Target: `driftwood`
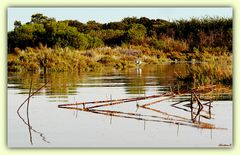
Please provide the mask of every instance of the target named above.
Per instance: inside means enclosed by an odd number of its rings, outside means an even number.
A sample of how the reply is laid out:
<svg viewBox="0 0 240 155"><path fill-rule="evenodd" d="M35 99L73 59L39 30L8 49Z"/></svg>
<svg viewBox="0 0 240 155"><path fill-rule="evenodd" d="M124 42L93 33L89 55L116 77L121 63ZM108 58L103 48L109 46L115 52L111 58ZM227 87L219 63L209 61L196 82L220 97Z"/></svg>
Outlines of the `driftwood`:
<svg viewBox="0 0 240 155"><path fill-rule="evenodd" d="M211 101L204 104L202 104L199 98L196 93L204 93L212 91L215 86L205 86L196 88L189 91L180 91L178 86L177 92L173 91L170 85L170 91L162 94L131 98L117 99L113 100L112 98L109 100L105 100L85 102L81 102L73 104L62 104L58 105L59 108L72 109L88 112L99 114L112 116L119 117L128 118L146 121L165 122L183 125L187 125L201 128L212 129L216 129L214 125L207 123L200 122L200 117L206 118L208 119L212 118L211 109ZM189 119L184 117L171 114L152 108L150 108L151 105L159 103L163 101L168 100L177 96L182 96L191 94L190 105L189 103L190 110L183 108L177 107L180 109L191 113L191 118ZM142 108L156 112L163 116L146 115L135 113L128 113L119 111L103 110L98 110L97 108L109 106L130 102L145 100L149 99L153 99L155 98L161 98L157 100L140 105L137 102L137 108ZM203 106L208 106L210 111L203 110ZM193 106L194 100L197 102L198 108ZM176 105L181 103L181 101L170 106L177 108ZM201 112L205 112L209 114L209 116L202 115ZM78 108L77 105L82 105L82 108ZM197 117L199 117L199 121L196 121ZM189 100L183 100L188 102ZM86 106L90 104L92 106ZM195 109L198 112L194 112ZM167 97L163 98L160 97Z"/></svg>
<svg viewBox="0 0 240 155"><path fill-rule="evenodd" d="M140 106L141 107L145 107L158 103L163 101L168 100L174 97L175 96L170 96L170 97L159 100L148 103L145 104Z"/></svg>
<svg viewBox="0 0 240 155"><path fill-rule="evenodd" d="M111 105L123 103L136 101L148 99L157 98L165 96L168 96L172 94L170 93L162 93L164 94L154 95L141 97L131 98L118 99L112 100L105 100L95 101L85 102L81 102L73 104L62 104L58 105L59 108L69 106L84 105L84 106L88 104L96 104L107 103L107 104L98 105L90 107L87 108L93 108L105 106L109 106ZM113 103L108 103L110 102L111 102Z"/></svg>
<svg viewBox="0 0 240 155"><path fill-rule="evenodd" d="M179 119L183 121L191 122L191 120L187 118L175 115L170 114L166 112L161 111L153 108L147 107L142 107L142 108L153 111L159 113L168 117L174 117Z"/></svg>

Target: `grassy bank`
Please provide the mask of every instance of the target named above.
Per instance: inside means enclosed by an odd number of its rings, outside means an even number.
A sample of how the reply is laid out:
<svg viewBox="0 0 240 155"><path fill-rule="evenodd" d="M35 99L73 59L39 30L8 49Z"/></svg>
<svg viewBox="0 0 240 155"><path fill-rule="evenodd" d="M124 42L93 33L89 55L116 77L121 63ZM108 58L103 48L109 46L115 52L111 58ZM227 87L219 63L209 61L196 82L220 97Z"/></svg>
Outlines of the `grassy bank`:
<svg viewBox="0 0 240 155"><path fill-rule="evenodd" d="M38 48L27 48L23 50L16 49L14 54L8 54L8 70L11 71L45 71L43 70L50 71L95 71L103 69L105 67L109 67L119 69L129 67L134 65L134 56L130 54L122 54L111 49L105 48L100 48L92 50L86 50L82 51L74 49L64 48L53 48L42 47Z"/></svg>
<svg viewBox="0 0 240 155"><path fill-rule="evenodd" d="M96 48L88 50L80 50L67 48L61 48L57 47L53 48L49 48L45 46L38 46L40 47L32 48L29 47L24 50L17 49L16 47L14 53L8 54L8 71L74 71L95 71L100 70L106 67L114 69L120 69L120 70L136 66L135 62L137 58L140 58L143 64L159 64L164 62L189 61L197 61L212 63L212 62L231 63L231 56L226 52L220 49L204 49L204 51L196 50L190 53L172 52L165 52L161 50L152 49L148 47L136 46L127 46L117 47L113 48L107 47ZM210 52L213 50L215 50L215 52ZM216 50L220 51L216 53Z"/></svg>
<svg viewBox="0 0 240 155"><path fill-rule="evenodd" d="M206 94L201 96L203 98L209 98L209 96L214 97L215 100L222 100L226 99L228 100L232 98L232 65L230 59L229 61L227 60L223 61L222 58L218 58L220 59L219 61L215 61L211 63L198 63L188 64L187 69L185 72L176 72L177 78L178 79L174 85L173 89L178 90L188 90L195 89L197 90L205 87L214 87L210 90L206 89L210 92Z"/></svg>
<svg viewBox="0 0 240 155"><path fill-rule="evenodd" d="M135 61L137 57L141 57L143 62L149 64L154 63L158 63L161 61L169 61L164 54L159 51L153 51L159 55L163 55L161 57L151 56L145 54L140 50L136 48L111 48L107 47L88 50L82 50L84 51L74 49L64 48L54 48L41 47L37 48L26 48L25 50L15 49L15 53L11 54L8 54L8 71L37 71L46 69L48 71L95 71L100 70L106 67L110 68L119 69L123 69L135 66Z"/></svg>
<svg viewBox="0 0 240 155"><path fill-rule="evenodd" d="M141 66L148 65L155 65L167 63L189 62L183 65L188 65L182 70L175 70L174 82L168 81L168 85L169 83L175 91L182 90L184 91L208 85L217 85L216 89L213 93L216 98L219 99L219 94L228 93L228 99L231 98L232 82L232 57L225 52L220 52L220 49L214 49L218 50L217 54L211 54L210 49L205 49L205 51L201 51L197 50L191 53L181 53L180 57L177 52L178 59L173 53L171 53L140 46L129 46L112 48L108 47L91 49L92 50L79 50L67 48L58 48L60 47L51 48L42 46L35 48L26 48L25 50L15 49L14 53L8 55L8 72L26 72L30 71L44 73L44 71L51 74L51 72L57 72L80 73L82 76L84 72L96 72L116 70L126 70L133 67L137 67L135 62L139 57L142 61Z"/></svg>

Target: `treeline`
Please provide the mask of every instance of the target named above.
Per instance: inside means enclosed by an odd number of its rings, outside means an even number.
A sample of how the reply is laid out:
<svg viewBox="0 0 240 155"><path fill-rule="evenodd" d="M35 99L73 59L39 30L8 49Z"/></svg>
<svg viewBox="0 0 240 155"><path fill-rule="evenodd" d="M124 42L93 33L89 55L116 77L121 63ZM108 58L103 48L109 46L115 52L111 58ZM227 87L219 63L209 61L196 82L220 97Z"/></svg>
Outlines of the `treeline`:
<svg viewBox="0 0 240 155"><path fill-rule="evenodd" d="M51 48L58 47L65 48L65 47L82 50L90 49L98 47L111 46L109 47L124 46L141 46L156 50L160 50L166 53L185 53L200 52L206 50L206 49L211 52L232 52L232 19L228 18L210 17L206 17L201 19L193 18L189 20L179 20L171 22L159 19L149 19L145 17L138 18L134 17L127 17L118 22L111 22L103 24L93 21L88 21L86 24L76 20L71 20L57 21L53 18L48 17L38 13L31 16L31 21L23 25L20 21L15 21L14 26L15 26L14 30L8 32L8 52L12 53L18 49L24 50L27 47L37 47L41 44Z"/></svg>

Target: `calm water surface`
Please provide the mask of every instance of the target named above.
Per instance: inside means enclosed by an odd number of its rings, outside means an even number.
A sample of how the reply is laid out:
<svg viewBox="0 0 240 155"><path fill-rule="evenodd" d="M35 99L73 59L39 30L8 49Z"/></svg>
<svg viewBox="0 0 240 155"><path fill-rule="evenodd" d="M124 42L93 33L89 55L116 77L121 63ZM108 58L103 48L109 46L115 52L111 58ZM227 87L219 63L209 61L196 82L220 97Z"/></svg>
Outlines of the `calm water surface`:
<svg viewBox="0 0 240 155"><path fill-rule="evenodd" d="M100 100L104 100L139 97L160 94L169 91L169 86L175 79L175 71L184 71L187 65L181 64L166 64L155 66L147 66L140 69L132 69L124 71L108 71L96 73L53 73L45 75L26 73L19 73L17 74L9 73L8 78L8 146L11 147L228 147L232 145L232 101L214 101L209 112L209 106L205 106L200 121L206 123L214 125L216 129L199 128L191 122L191 115L188 101L184 101L187 97L178 97L170 99L163 97L139 101L130 102L109 106L96 108L95 112L76 110L84 107L81 105L72 107L72 109L58 108L58 105L63 104ZM36 90L48 81L48 84L30 99L29 107L27 112L27 103L23 105L19 112L20 116L16 113L18 108L28 96L31 79L33 84L33 90ZM151 105L147 108L143 108L136 106L163 99L167 99ZM182 102L175 106L172 105L182 100ZM211 114L211 119L206 118ZM31 129L27 124L29 122Z"/></svg>

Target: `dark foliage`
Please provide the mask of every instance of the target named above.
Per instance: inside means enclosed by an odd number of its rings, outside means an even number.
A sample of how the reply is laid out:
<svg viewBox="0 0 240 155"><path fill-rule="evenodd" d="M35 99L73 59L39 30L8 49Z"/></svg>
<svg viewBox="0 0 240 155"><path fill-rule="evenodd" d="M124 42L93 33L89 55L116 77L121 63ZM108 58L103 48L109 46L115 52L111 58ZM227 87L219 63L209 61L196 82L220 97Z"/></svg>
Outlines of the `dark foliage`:
<svg viewBox="0 0 240 155"><path fill-rule="evenodd" d="M179 52L192 53L196 48L201 52L207 48L221 48L226 49L227 52L232 52L232 19L221 18L215 17L216 18L207 17L200 19L193 18L189 20L180 20L171 22L159 19L154 20L143 17L139 18L133 17L128 17L118 22L113 22L102 24L95 21L89 21L85 24L75 20L56 21L54 18L50 18L38 13L31 16L31 21L25 24L18 21L15 21L14 25L15 27L13 31L8 32L8 52L14 52L14 48L24 49L27 47L37 47L40 43L49 47L59 46L60 47L68 47L76 49L86 49L104 46L121 46L122 44L127 45L139 45L149 47L167 52ZM177 48L179 47L185 47L183 48Z"/></svg>

